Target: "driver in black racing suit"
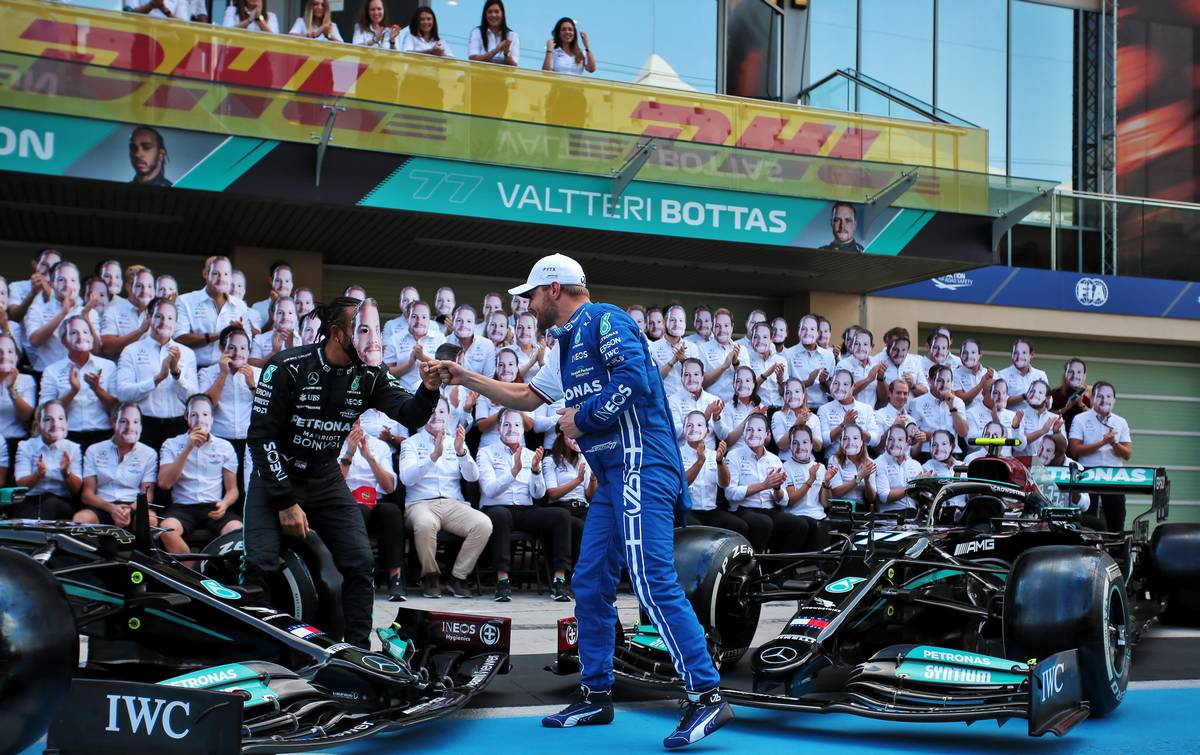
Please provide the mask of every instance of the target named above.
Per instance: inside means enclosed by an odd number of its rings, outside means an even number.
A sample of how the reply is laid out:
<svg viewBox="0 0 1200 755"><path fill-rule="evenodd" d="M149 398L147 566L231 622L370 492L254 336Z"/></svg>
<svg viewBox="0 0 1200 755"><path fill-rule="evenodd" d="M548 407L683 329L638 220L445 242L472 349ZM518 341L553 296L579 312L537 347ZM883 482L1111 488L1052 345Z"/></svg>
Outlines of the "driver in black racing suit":
<svg viewBox="0 0 1200 755"><path fill-rule="evenodd" d="M307 535L310 521L330 551L343 580L342 600L346 642L369 649L373 601L373 558L364 522L340 471L337 455L355 420L368 408L377 409L415 431L425 424L437 405L440 375L421 366L422 384L414 395L406 391L385 367L381 367L382 353L378 308L374 300L340 297L327 306L321 317L323 338L316 343L279 352L269 360L258 381L247 440L254 466L244 508L244 553L242 581L268 590L271 573L278 570L281 533L301 539Z"/></svg>

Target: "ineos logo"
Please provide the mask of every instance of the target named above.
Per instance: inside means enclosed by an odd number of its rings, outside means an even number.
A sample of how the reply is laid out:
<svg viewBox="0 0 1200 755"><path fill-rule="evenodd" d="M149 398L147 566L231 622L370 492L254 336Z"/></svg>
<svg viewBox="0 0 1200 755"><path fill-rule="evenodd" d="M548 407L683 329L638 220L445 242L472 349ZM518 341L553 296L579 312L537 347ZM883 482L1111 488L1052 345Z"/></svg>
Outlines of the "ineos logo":
<svg viewBox="0 0 1200 755"><path fill-rule="evenodd" d="M799 652L794 648L787 646L777 646L768 648L759 653L759 660L766 665L784 665L794 661L799 657Z"/></svg>

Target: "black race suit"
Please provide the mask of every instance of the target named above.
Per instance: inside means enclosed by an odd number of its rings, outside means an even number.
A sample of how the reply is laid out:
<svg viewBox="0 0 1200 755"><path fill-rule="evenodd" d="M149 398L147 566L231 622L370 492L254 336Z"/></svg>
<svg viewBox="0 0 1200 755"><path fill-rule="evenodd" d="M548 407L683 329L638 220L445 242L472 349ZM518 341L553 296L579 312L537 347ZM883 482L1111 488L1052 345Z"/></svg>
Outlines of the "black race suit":
<svg viewBox="0 0 1200 755"><path fill-rule="evenodd" d="M269 587L270 573L278 570L281 529L277 513L299 502L311 526L327 545L343 578L343 609L346 642L369 648L373 600L373 560L365 525L339 469L337 455L355 420L368 408L377 409L415 431L426 423L436 406L438 394L422 386L414 395L407 392L387 369L362 365L340 368L327 363L323 343L281 351L268 361L257 384L247 442L253 462L253 474L245 502L243 529L244 545L243 582Z"/></svg>

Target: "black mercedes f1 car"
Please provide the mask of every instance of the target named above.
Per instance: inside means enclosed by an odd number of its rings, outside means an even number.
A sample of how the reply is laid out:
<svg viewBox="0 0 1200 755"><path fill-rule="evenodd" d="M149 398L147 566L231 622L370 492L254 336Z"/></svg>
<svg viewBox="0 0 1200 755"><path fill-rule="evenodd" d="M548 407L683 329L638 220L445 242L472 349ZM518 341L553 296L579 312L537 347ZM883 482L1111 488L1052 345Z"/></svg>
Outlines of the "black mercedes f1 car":
<svg viewBox="0 0 1200 755"><path fill-rule="evenodd" d="M400 609L392 626L377 631L384 649L378 653L337 641L306 617L272 607L265 597L213 577L239 556L226 542L187 561L205 566L206 575L153 546L153 534L143 520L138 536L120 527L37 521L0 521L0 696L0 753L19 752L48 730L48 751L67 753L145 752L160 744L174 752L289 752L333 746L381 731L441 717L462 707L509 665L510 619ZM335 592L340 580L320 580L320 564L299 554L324 552L318 541L286 548L281 590L303 611L314 581ZM80 658L81 636L86 637L86 658Z"/></svg>
<svg viewBox="0 0 1200 755"><path fill-rule="evenodd" d="M817 553L755 554L747 541L730 531L703 527L677 529L675 554L678 577L704 628L717 666L728 668L749 652L754 680L751 689L721 689L734 704L822 713L845 712L879 719L939 722L1026 718L1030 735L1062 734L1088 716L1103 716L1121 704L1129 677L1132 647L1148 624L1160 617L1190 623L1200 620L1200 525L1167 524L1169 486L1162 468L1029 469L1014 458L986 457L971 463L967 478L917 478L908 488L921 507L915 521L861 513L833 504L830 545ZM644 685L678 689L679 681L659 635L648 620L618 632L614 663L618 678ZM1132 532L1110 533L1087 528L1068 497L1082 492L1151 494L1154 505L1134 521ZM797 600L797 610L779 635L751 651L762 603ZM575 668L572 626L560 629L558 671ZM1149 517L1159 522L1150 537Z"/></svg>

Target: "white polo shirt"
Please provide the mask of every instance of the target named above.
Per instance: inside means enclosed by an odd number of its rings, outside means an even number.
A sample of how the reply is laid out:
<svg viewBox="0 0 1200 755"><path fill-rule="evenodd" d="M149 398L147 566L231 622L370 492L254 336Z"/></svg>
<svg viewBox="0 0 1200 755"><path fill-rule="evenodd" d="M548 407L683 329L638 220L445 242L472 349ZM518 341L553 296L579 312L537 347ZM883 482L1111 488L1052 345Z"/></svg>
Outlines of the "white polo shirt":
<svg viewBox="0 0 1200 755"><path fill-rule="evenodd" d="M137 310L136 306L123 297L118 297L109 302L100 318L99 335L124 336L138 328L146 318L146 312Z"/></svg>
<svg viewBox="0 0 1200 755"><path fill-rule="evenodd" d="M706 451L704 463L695 479L689 486L689 491L692 502L692 511L708 511L715 510L717 506L718 476L719 469L717 465L716 456L713 451ZM695 464L697 456L695 451L690 445L686 444L680 448L682 460L682 467L685 473Z"/></svg>
<svg viewBox="0 0 1200 755"><path fill-rule="evenodd" d="M250 358L266 360L273 356L275 329L270 329L252 337L249 354ZM301 346L301 335L297 332L294 337L289 348L285 337L282 341L281 350Z"/></svg>
<svg viewBox="0 0 1200 755"><path fill-rule="evenodd" d="M867 372L874 368L874 364L868 359L866 364L862 364L853 356L844 358L836 364L836 370L845 370L850 371L854 384L863 380ZM855 394L856 400L874 406L877 402L877 381L874 380ZM831 369L831 375L835 371Z"/></svg>
<svg viewBox="0 0 1200 755"><path fill-rule="evenodd" d="M981 365L974 372L962 365L953 369L953 390L966 392L976 388L983 376L987 374L987 368ZM980 390L969 404L969 408L983 405L984 399L984 391Z"/></svg>
<svg viewBox="0 0 1200 755"><path fill-rule="evenodd" d="M215 435L210 435L209 440L203 445L192 449L188 455L177 481L171 490L173 504L215 504L224 497L223 470L236 474L238 466L235 450L229 442ZM182 452L188 437L186 433L165 440L160 451L160 467L173 463Z"/></svg>
<svg viewBox="0 0 1200 755"><path fill-rule="evenodd" d="M386 344L398 335L403 335L408 333L408 327L406 318L402 315L387 321L384 325L381 333L382 341Z"/></svg>
<svg viewBox="0 0 1200 755"><path fill-rule="evenodd" d="M226 377L219 399L215 403L212 428L213 434L227 440L246 440L249 427L254 394L245 375L240 371ZM201 369L198 375L198 391L206 391L213 386L223 369L221 364L217 363ZM260 368L251 366L252 372L256 385L261 373Z"/></svg>
<svg viewBox="0 0 1200 755"><path fill-rule="evenodd" d="M488 28L486 32L486 46L480 28L477 26L471 29L468 45L468 56L484 55L490 50L495 49L503 40ZM517 32L510 29L507 33L507 38L510 43L508 54L519 65L520 44ZM490 59L482 61L492 63L505 63L505 56L503 52L499 52Z"/></svg>
<svg viewBox="0 0 1200 755"><path fill-rule="evenodd" d="M145 416L161 419L177 418L184 416L186 399L198 391L196 364L192 350L172 340L162 345L148 337L127 346L123 351L117 363L116 393L120 400L137 402ZM180 349L179 369L181 374L177 380L168 369L167 377L155 386L154 380L168 354L167 349L172 344Z"/></svg>
<svg viewBox="0 0 1200 755"><path fill-rule="evenodd" d="M487 338L474 337L470 346L461 355L461 364L468 369L489 378L495 376L496 362L496 348ZM452 334L446 338L445 342L461 346L458 337Z"/></svg>
<svg viewBox="0 0 1200 755"><path fill-rule="evenodd" d="M7 438L23 438L28 436L29 432L27 424L17 419L12 397L7 389L0 389L0 436ZM33 407L37 406L37 396L36 381L31 375L24 373L18 373L14 384L15 390L19 397Z"/></svg>
<svg viewBox="0 0 1200 755"><path fill-rule="evenodd" d="M769 369L777 365L783 365L783 373L780 377L773 374L761 383L758 389L758 394L763 403L772 408L780 408L783 404L784 387L790 375L788 360L781 354L775 353L766 358L756 353L750 353L747 364L755 373L756 379Z"/></svg>
<svg viewBox="0 0 1200 755"><path fill-rule="evenodd" d="M791 429L795 423L796 413L788 408L775 412L771 419L771 428L772 436L779 449L779 458L786 463L791 461L790 438ZM804 425L810 429L814 438L824 444L824 435L818 413L810 410L809 416Z"/></svg>
<svg viewBox="0 0 1200 755"><path fill-rule="evenodd" d="M901 413L912 418L910 410L911 402L902 409L897 409L890 401L882 407L875 410L875 422L878 433L878 437L873 440L872 444L878 442L882 437L887 429L894 425L897 419Z"/></svg>
<svg viewBox="0 0 1200 755"><path fill-rule="evenodd" d="M355 449L345 480L350 491L354 491L361 487L367 487L374 488L378 496L389 495L391 491L384 490L375 476L370 464L359 450ZM377 438L366 436L368 447L379 465L389 471L393 469L393 454L392 447L387 443ZM341 446L340 456L344 457L351 454L345 442Z"/></svg>
<svg viewBox="0 0 1200 755"><path fill-rule="evenodd" d="M485 396L480 395L476 401L474 418L476 422L496 415L505 408ZM502 445L499 432L499 421L491 429L481 432L478 448L481 450L486 447ZM527 413L522 412L522 416L531 416Z"/></svg>
<svg viewBox="0 0 1200 755"><path fill-rule="evenodd" d="M876 440L879 432L876 421L874 410L868 405L861 402L855 401L850 405L844 405L837 401L830 401L821 407L817 412L820 421L822 436L823 448L826 454L830 456L840 449L840 434L839 441L834 441L830 436L833 429L842 423L848 411L852 408L858 411L854 422L863 432L865 444L869 446Z"/></svg>
<svg viewBox="0 0 1200 755"><path fill-rule="evenodd" d="M543 448L549 451L552 447L556 438L556 433L560 416L557 411L565 407L565 401L561 398L550 404L544 403L538 406L533 413L533 431L543 434Z"/></svg>
<svg viewBox="0 0 1200 755"><path fill-rule="evenodd" d="M687 415L693 411L704 411L714 402L719 400L716 396L702 389L698 398L685 390L681 391L669 399L669 407L671 411L675 432L676 440L680 443L684 442L685 422ZM710 431L705 441L706 448L713 449L718 439L723 440L732 429L731 419L732 413L727 408L721 412L719 420L707 420Z"/></svg>
<svg viewBox="0 0 1200 755"><path fill-rule="evenodd" d="M858 466L848 457L844 463L840 463L832 453L829 457L829 465L835 469L835 473L829 483L832 489L851 481L858 474ZM849 500L859 504L864 503L865 480L861 480L858 484L849 491L836 497L841 500Z"/></svg>
<svg viewBox="0 0 1200 755"><path fill-rule="evenodd" d="M740 364L749 364L749 351L732 342L726 346L722 346L715 338L711 338L701 349L701 358L704 363L704 369L706 373L723 365L731 350L737 349L739 353L735 360ZM728 404L732 403L734 390L735 374L735 368L731 365L710 385L705 389Z"/></svg>
<svg viewBox="0 0 1200 755"><path fill-rule="evenodd" d="M363 412L359 417L359 422L364 433L371 437L379 438L386 427L393 438L409 438L408 429L379 410L371 408Z"/></svg>
<svg viewBox="0 0 1200 755"><path fill-rule="evenodd" d="M417 339L413 338L411 334L406 331L402 335L394 336L392 340L385 341L383 361L388 365L395 365L409 360L412 350L417 344ZM437 348L445 342L445 338L433 323L431 329L420 341L424 354L434 358ZM419 367L419 362L414 362L408 370L398 377L399 384L411 393L417 390L421 382Z"/></svg>
<svg viewBox="0 0 1200 755"><path fill-rule="evenodd" d="M730 483L725 488L726 497L734 511L740 508L767 510L774 508L776 504L775 491L769 488L752 495L747 495L747 488L753 484L761 483L772 470L783 467L783 463L776 455L764 450L758 458L748 446L742 446L734 449L725 459L730 472Z"/></svg>
<svg viewBox="0 0 1200 755"><path fill-rule="evenodd" d="M219 333L233 321L240 320L245 330L250 333L251 318L249 314L249 309L243 300L228 294L224 305L219 307L205 288L179 295L177 302L177 323L174 337L178 339L182 334L193 333L200 334ZM194 347L195 362L198 367L204 367L219 361L221 353L219 340L214 338L212 342Z"/></svg>
<svg viewBox="0 0 1200 755"><path fill-rule="evenodd" d="M953 415L947 405L940 401L930 392L913 399L909 404L909 411L920 430L930 437L935 430L945 430L949 432L957 439L958 436L953 426ZM950 399L953 406L967 423L965 403L958 397L952 395ZM929 443L928 439L921 445L921 451L929 453Z"/></svg>
<svg viewBox="0 0 1200 755"><path fill-rule="evenodd" d="M414 502L442 498L465 501L460 480L476 481L480 478L478 466L467 448L465 455L459 459L454 448L454 435L448 434L443 437L441 455L434 464L429 461L434 449L434 437L423 428L403 444L400 449L399 476L406 489L406 502L410 504Z"/></svg>
<svg viewBox="0 0 1200 755"><path fill-rule="evenodd" d="M996 373L996 378L1005 380L1008 390L1008 396L1024 395L1028 390L1030 384L1036 380L1041 380L1047 384L1047 395L1052 388L1049 383L1048 377L1044 371L1030 366L1025 374L1021 374L1013 364ZM1009 408L1015 410L1028 410L1028 404L1023 401L1018 404L1010 404Z"/></svg>
<svg viewBox="0 0 1200 755"><path fill-rule="evenodd" d="M427 41L420 37L414 36L406 30L401 36L400 50L404 52L409 52L426 53L432 50L438 41ZM442 42L444 50L444 57L453 59L454 55L451 46L443 38ZM303 19L298 19L297 24L301 23ZM338 28L334 26L335 33ZM341 41L340 38L336 41Z"/></svg>
<svg viewBox="0 0 1200 755"><path fill-rule="evenodd" d="M821 502L820 497L825 471L825 466L815 460L810 460L807 464L789 460L784 462L784 469L787 474L787 486L792 487L798 490L808 481L811 468L816 467L816 477L802 499L793 506L785 509L786 513L797 516L804 516L819 520L828 517L825 509Z"/></svg>
<svg viewBox="0 0 1200 755"><path fill-rule="evenodd" d="M1098 443L1110 429L1114 431L1118 443L1132 442L1128 422L1121 416L1111 413L1102 419L1094 410L1089 410L1076 416L1071 425L1069 439L1080 439L1085 444ZM1079 457L1077 461L1085 467L1102 466L1123 466L1124 460L1116 454L1112 446L1107 444L1096 451Z"/></svg>
<svg viewBox="0 0 1200 755"><path fill-rule="evenodd" d="M567 52L560 47L555 47L551 54L551 70L557 73L576 75L582 75L586 70L586 52L581 51L583 54L583 61L577 61L573 54Z"/></svg>
<svg viewBox="0 0 1200 755"><path fill-rule="evenodd" d="M290 30L288 34L299 35L306 35L308 30L305 18L302 16L297 18ZM314 38L314 41L326 41L343 42L339 28L336 24L333 24L329 36L322 35Z"/></svg>
<svg viewBox="0 0 1200 755"><path fill-rule="evenodd" d="M659 370L670 362L674 356L673 346L664 338L649 343L649 350L656 366ZM674 365L663 379L664 391L668 400L677 393L682 391L682 384L681 379L683 366L681 361ZM696 344L680 339L684 344L685 358L701 358L700 351Z"/></svg>
<svg viewBox="0 0 1200 755"><path fill-rule="evenodd" d="M920 386L928 388L927 375L921 370L920 358L910 353L905 358L898 367L890 358L885 357L883 363L885 367L884 379L889 387L894 380L901 379L905 372L911 373L913 377L913 387Z"/></svg>
<svg viewBox="0 0 1200 755"><path fill-rule="evenodd" d="M876 493L880 500L879 511L883 512L902 511L906 509L916 509L916 502L910 497L906 495L895 501L882 502L891 488L904 487L922 472L920 464L906 455L903 461L898 462L889 454L883 454L874 460L876 467L873 480Z"/></svg>
<svg viewBox="0 0 1200 755"><path fill-rule="evenodd" d="M991 411L982 403L967 410L967 418L969 430L968 434L969 438L983 437L985 427L992 421ZM1012 425L1015 418L1015 411L1008 409L1001 409L997 411L998 421L1004 429L1005 437L1022 439L1022 444L1019 448L1019 455L1028 455L1029 451L1024 444L1025 436L1022 428L1013 429ZM1005 446L1000 448L1000 456L1012 456L1014 452L1013 447Z"/></svg>
<svg viewBox="0 0 1200 755"><path fill-rule="evenodd" d="M790 376L806 381L814 370L824 368L827 372L830 379L836 368L836 363L832 350L816 346L811 350L806 349L803 344L797 344L785 350L785 354ZM806 390L810 409L814 411L826 403L832 400L822 387L819 380L815 380Z"/></svg>
<svg viewBox="0 0 1200 755"><path fill-rule="evenodd" d="M99 374L101 389L115 396L116 366L112 361L92 354L83 366L78 368L80 388L66 408L69 431L74 432L112 429L109 413L92 388L84 378L84 374ZM68 358L49 364L43 373L39 392L38 403L43 404L48 401L61 398L70 392L70 371L75 364Z"/></svg>
<svg viewBox="0 0 1200 755"><path fill-rule="evenodd" d="M82 314L82 305L76 304L62 320L56 329L41 346L28 345L26 350L32 369L36 372L43 372L47 366L68 357L68 351L59 336L62 326L69 318ZM26 338L54 319L61 310L61 305L57 299L52 299L49 304L39 306L39 300L35 300L34 305L29 308L22 323ZM99 334L100 319L96 310L91 310L88 315L88 320Z"/></svg>
<svg viewBox="0 0 1200 755"><path fill-rule="evenodd" d="M542 473L547 491L560 485L566 484L574 480L582 465L584 473L583 481L556 500L565 502L570 501L587 502L586 490L592 477L592 473L581 453L574 465L564 457L561 463L556 462L551 454L546 453L542 461Z"/></svg>
<svg viewBox="0 0 1200 755"><path fill-rule="evenodd" d="M69 472L77 476L81 476L83 454L79 444L66 439L59 440L53 446L47 446L39 434L19 443L17 449L14 479L25 477L32 473L39 457L44 459L46 468L45 476L28 490L28 494L48 493L64 498L70 498L74 495L67 489L61 469L62 457L65 452L69 457Z"/></svg>
<svg viewBox="0 0 1200 755"><path fill-rule="evenodd" d="M525 448L520 449L522 465L516 478L512 474L513 456L507 446L499 445L480 449L478 462L481 493L480 507L495 506L531 506L534 500L543 496L546 490L545 481L541 474L532 474L533 452Z"/></svg>
<svg viewBox="0 0 1200 755"><path fill-rule="evenodd" d="M143 485L156 483L158 454L148 446L139 442L122 458L114 441L110 439L90 446L84 454L83 467L83 477L96 477L95 494L107 503L131 503L136 502Z"/></svg>

